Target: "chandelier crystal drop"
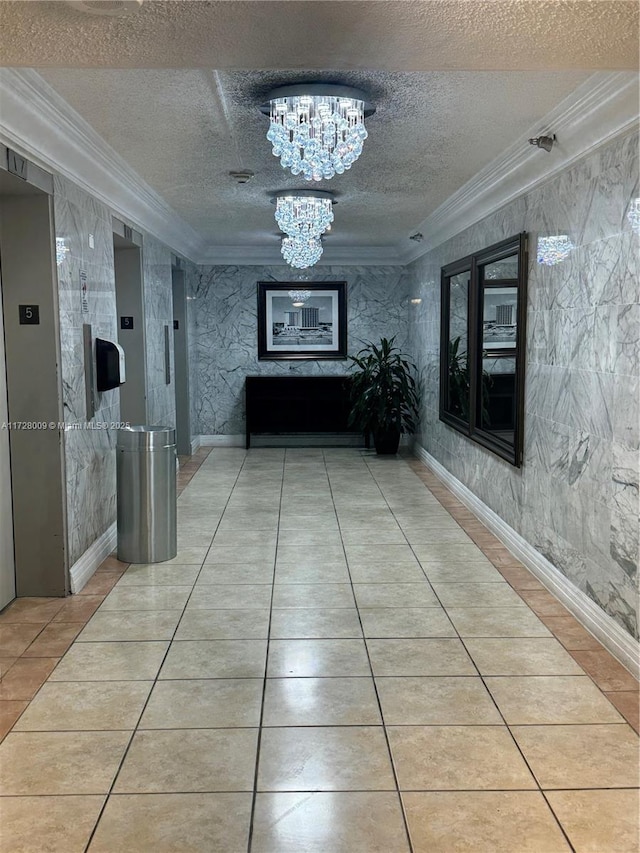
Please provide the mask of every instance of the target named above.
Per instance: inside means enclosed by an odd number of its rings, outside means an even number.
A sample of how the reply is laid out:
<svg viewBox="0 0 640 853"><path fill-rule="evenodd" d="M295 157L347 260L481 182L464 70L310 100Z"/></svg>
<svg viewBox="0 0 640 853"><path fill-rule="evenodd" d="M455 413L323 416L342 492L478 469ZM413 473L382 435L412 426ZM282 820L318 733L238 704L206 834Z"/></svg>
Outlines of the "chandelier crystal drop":
<svg viewBox="0 0 640 853"><path fill-rule="evenodd" d="M636 198L631 201L629 209L627 213L627 217L632 229L636 234L640 234L640 198Z"/></svg>
<svg viewBox="0 0 640 853"><path fill-rule="evenodd" d="M364 124L365 116L375 111L365 100L364 93L345 87L315 84L297 86L284 87L271 93L268 108L270 123L267 138L273 145L272 153L279 158L283 168L290 169L293 175L301 175L306 181L318 181L330 179L348 170L361 154L368 134ZM267 111L265 104L262 111Z"/></svg>
<svg viewBox="0 0 640 853"><path fill-rule="evenodd" d="M568 235L554 235L546 237L538 237L537 250L537 262L544 265L553 266L563 262L570 254L575 247Z"/></svg>
<svg viewBox="0 0 640 853"><path fill-rule="evenodd" d="M290 237L286 237L282 239L281 253L283 257L288 264L295 268L304 269L314 265L321 257L323 250L322 244L319 237L302 238Z"/></svg>
<svg viewBox="0 0 640 853"><path fill-rule="evenodd" d="M280 230L291 237L309 238L318 237L330 226L334 219L332 207L332 201L330 196L297 196L293 193L289 195L276 197L276 207L275 218Z"/></svg>
<svg viewBox="0 0 640 853"><path fill-rule="evenodd" d="M299 307L303 306L306 301L312 296L312 292L308 290L290 290L288 293L294 307Z"/></svg>

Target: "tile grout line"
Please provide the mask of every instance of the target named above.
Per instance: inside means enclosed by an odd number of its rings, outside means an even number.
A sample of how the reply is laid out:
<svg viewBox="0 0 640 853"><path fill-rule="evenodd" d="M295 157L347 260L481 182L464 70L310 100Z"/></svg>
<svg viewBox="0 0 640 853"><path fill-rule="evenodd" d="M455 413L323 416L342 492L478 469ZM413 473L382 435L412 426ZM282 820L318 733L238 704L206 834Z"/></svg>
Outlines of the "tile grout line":
<svg viewBox="0 0 640 853"><path fill-rule="evenodd" d="M146 699L143 705L134 728L113 776L112 780L84 849L84 853L88 852L105 810L113 791L123 766L129 753L133 740L139 729L139 725L147 707L154 689L158 682L160 673L169 654L176 634L194 590L198 579L212 545L215 535L215 531L190 592L182 608L181 615L177 621L165 651ZM224 511L216 526L217 531Z"/></svg>
<svg viewBox="0 0 640 853"><path fill-rule="evenodd" d="M359 622L370 671L372 685L375 695L388 757L394 781L396 794L405 832L409 853L415 853L404 802L401 794L397 771L385 722L380 698L371 660L358 602L356 597L341 527L339 516L336 509L330 474L326 464L326 458L323 451L323 458L328 482L339 531L352 594ZM374 481L370 470L362 453L360 455L362 464Z"/></svg>
<svg viewBox="0 0 640 853"><path fill-rule="evenodd" d="M281 477L275 550L273 558L273 569L267 633L267 638L263 682L256 748L256 754L250 817L247 844L247 853L251 853L253 838L258 789L258 784L263 727L267 680L273 611L273 603L275 588L275 578L280 530L280 522L282 510L282 504L286 466L286 447L282 457L282 472ZM245 462L248 455L248 451L245 456Z"/></svg>

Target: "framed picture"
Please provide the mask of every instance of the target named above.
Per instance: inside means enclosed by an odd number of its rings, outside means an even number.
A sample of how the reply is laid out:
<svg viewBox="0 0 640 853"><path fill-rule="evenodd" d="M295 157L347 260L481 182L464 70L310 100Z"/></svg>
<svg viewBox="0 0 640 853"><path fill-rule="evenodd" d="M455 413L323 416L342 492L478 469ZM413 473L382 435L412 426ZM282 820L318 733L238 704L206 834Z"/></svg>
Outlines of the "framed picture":
<svg viewBox="0 0 640 853"><path fill-rule="evenodd" d="M514 350L516 346L518 302L518 286L508 287L494 287L485 285L483 295L483 349L488 351L503 350Z"/></svg>
<svg viewBox="0 0 640 853"><path fill-rule="evenodd" d="M346 359L347 353L346 282L258 282L258 358L262 360L295 359Z"/></svg>

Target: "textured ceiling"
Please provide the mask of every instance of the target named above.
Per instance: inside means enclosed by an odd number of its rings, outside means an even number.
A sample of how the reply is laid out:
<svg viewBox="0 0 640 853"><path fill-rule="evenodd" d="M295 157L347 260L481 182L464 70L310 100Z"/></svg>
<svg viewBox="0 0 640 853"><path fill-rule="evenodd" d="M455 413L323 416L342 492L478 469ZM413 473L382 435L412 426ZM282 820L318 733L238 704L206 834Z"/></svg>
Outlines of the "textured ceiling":
<svg viewBox="0 0 640 853"><path fill-rule="evenodd" d="M389 0L333 0L309 0L206 2L200 0L146 1L140 11L118 19L83 15L63 2L10 2L0 2L3 64L16 66L153 67L180 67L277 69L282 68L376 68L394 71L556 69L636 69L638 64L638 5L636 0Z"/></svg>
<svg viewBox="0 0 640 853"><path fill-rule="evenodd" d="M0 45L3 65L38 67L42 75L165 200L213 246L271 246L278 240L269 194L278 189L308 185L281 169L265 138L268 121L256 108L271 86L311 79L345 83L365 88L376 105L363 155L349 173L316 186L336 191L339 201L331 242L335 246L391 246L409 235L437 206L524 133L539 126L544 116L594 71L638 68L638 3L624 0L392 0L284 0L147 2L134 14L114 18L83 15L64 2L0 2ZM238 187L227 174L245 167L257 173L251 183Z"/></svg>

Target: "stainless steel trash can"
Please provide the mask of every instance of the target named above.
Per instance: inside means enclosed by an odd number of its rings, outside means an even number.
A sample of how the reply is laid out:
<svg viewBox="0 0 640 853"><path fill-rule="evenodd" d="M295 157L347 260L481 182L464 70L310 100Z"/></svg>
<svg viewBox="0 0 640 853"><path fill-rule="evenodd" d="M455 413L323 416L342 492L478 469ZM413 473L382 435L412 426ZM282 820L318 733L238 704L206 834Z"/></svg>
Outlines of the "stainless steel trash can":
<svg viewBox="0 0 640 853"><path fill-rule="evenodd" d="M131 563L161 562L174 558L177 553L176 516L176 456L175 429L163 427L133 426L119 430L116 449L117 463L117 559Z"/></svg>

